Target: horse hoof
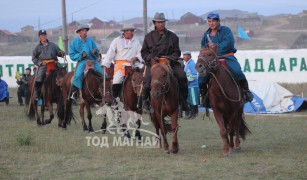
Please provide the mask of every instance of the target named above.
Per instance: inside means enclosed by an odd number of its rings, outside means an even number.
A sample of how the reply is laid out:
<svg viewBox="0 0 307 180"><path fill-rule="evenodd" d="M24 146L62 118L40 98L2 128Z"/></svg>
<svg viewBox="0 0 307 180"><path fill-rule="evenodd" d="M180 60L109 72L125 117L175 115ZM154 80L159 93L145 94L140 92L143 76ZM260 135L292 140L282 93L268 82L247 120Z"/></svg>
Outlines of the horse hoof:
<svg viewBox="0 0 307 180"><path fill-rule="evenodd" d="M89 132L94 132L93 128L89 128L88 132L91 133Z"/></svg>
<svg viewBox="0 0 307 180"><path fill-rule="evenodd" d="M62 128L62 124L58 124L59 129L61 126Z"/></svg>
<svg viewBox="0 0 307 180"><path fill-rule="evenodd" d="M163 151L167 154L170 154L170 150L165 150Z"/></svg>
<svg viewBox="0 0 307 180"><path fill-rule="evenodd" d="M88 131L89 130L87 126L84 126L83 129L84 131Z"/></svg>
<svg viewBox="0 0 307 180"><path fill-rule="evenodd" d="M237 152L241 152L241 147L236 147L235 150Z"/></svg>
<svg viewBox="0 0 307 180"><path fill-rule="evenodd" d="M176 150L172 150L171 153L173 154L177 154L179 151L179 149L174 149Z"/></svg>
<svg viewBox="0 0 307 180"><path fill-rule="evenodd" d="M101 129L102 133L102 134L106 134L106 130L105 129Z"/></svg>
<svg viewBox="0 0 307 180"><path fill-rule="evenodd" d="M50 119L46 119L48 120L45 120L45 124L50 124L51 123Z"/></svg>

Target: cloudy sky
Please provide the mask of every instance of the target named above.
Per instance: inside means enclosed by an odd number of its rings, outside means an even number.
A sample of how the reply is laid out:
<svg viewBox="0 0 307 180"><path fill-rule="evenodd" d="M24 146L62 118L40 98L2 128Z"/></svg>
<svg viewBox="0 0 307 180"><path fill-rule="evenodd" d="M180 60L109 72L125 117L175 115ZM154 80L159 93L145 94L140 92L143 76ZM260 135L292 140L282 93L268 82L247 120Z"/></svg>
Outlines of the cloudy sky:
<svg viewBox="0 0 307 180"><path fill-rule="evenodd" d="M262 15L274 15L284 13L296 14L307 8L307 0L230 0L220 0L216 1L204 0L148 0L148 16L152 17L155 12L164 12L169 19L175 18L177 19L186 12L191 12L197 15L201 15L207 12L220 9L225 10L237 9L252 12L257 12ZM0 29L6 29L15 32L20 31L20 28L29 25L33 25L37 30L40 18L41 28L47 28L56 27L62 24L61 15L61 0L2 0L0 10ZM119 21L133 17L142 16L142 0L66 0L67 18L68 23L72 21L72 19L76 20L89 19L95 17L102 19Z"/></svg>

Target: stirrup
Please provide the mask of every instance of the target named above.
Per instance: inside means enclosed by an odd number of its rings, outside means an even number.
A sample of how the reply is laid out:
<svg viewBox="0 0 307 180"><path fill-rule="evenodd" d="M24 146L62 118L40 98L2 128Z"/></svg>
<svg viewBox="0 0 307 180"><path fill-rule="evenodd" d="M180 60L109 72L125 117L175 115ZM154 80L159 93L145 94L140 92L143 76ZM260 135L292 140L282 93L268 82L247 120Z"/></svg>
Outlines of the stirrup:
<svg viewBox="0 0 307 180"><path fill-rule="evenodd" d="M251 91L248 90L244 90L244 97L245 101L250 102L252 102L254 97L254 96Z"/></svg>
<svg viewBox="0 0 307 180"><path fill-rule="evenodd" d="M77 92L77 90L73 92L70 98L71 99L76 100L75 95Z"/></svg>

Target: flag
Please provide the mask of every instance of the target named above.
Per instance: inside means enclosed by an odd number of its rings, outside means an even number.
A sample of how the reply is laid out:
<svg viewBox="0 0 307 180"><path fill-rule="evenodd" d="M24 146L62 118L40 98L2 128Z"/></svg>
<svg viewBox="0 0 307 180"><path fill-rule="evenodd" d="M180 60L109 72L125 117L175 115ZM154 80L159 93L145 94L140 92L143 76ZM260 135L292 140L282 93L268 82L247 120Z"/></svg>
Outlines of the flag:
<svg viewBox="0 0 307 180"><path fill-rule="evenodd" d="M63 41L61 36L59 36L58 43L59 48L63 51L65 51Z"/></svg>
<svg viewBox="0 0 307 180"><path fill-rule="evenodd" d="M250 38L246 33L241 26L238 25L238 37L246 40L250 40Z"/></svg>

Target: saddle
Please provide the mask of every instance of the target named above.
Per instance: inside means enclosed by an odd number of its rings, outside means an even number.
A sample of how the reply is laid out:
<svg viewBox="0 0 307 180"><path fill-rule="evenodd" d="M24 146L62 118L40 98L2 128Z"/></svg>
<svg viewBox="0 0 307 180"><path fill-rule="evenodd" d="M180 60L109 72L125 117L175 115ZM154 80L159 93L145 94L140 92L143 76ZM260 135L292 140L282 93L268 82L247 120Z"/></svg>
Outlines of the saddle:
<svg viewBox="0 0 307 180"><path fill-rule="evenodd" d="M48 77L48 73L49 74L51 70L55 70L56 69L56 65L57 61L53 59L47 59L42 61L46 63L46 74Z"/></svg>

